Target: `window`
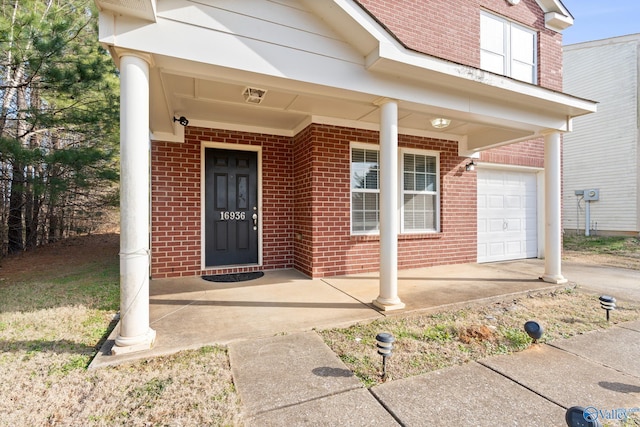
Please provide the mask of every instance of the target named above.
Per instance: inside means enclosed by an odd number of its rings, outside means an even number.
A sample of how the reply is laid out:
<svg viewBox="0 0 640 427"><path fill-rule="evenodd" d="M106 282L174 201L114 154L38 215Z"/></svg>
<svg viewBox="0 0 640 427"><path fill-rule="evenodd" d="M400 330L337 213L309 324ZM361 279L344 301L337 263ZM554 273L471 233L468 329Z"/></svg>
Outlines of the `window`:
<svg viewBox="0 0 640 427"><path fill-rule="evenodd" d="M439 210L438 155L428 155L412 151L403 153L402 158L403 165L402 196L403 203L401 232L431 232L438 231L439 225Z"/></svg>
<svg viewBox="0 0 640 427"><path fill-rule="evenodd" d="M402 208L400 230L405 233L426 232L439 231L439 157L437 153L428 153L424 151L410 150L403 150L401 158L402 165L399 170L402 175L400 181L400 192L402 199ZM379 151L377 147L353 144L351 150L351 230L353 234L377 234L379 230L379 199L380 195L379 184Z"/></svg>
<svg viewBox="0 0 640 427"><path fill-rule="evenodd" d="M481 68L499 74L507 76L530 83L536 83L536 33L528 28L489 13L481 12Z"/></svg>
<svg viewBox="0 0 640 427"><path fill-rule="evenodd" d="M379 231L379 149L352 147L351 154L351 229L353 234L365 234Z"/></svg>

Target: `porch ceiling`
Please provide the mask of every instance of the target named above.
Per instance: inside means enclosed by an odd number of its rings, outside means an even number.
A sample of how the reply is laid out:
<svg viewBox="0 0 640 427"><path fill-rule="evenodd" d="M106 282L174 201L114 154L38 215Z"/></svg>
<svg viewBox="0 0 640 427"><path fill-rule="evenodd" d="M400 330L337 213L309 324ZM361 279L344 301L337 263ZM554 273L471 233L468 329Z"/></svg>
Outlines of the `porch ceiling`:
<svg viewBox="0 0 640 427"><path fill-rule="evenodd" d="M215 80L187 75L181 75L158 68L152 74L152 86L157 89L151 93L152 112L151 117L152 131L159 134L174 131L166 126L168 118L174 116L186 116L191 124L203 126L220 126L234 128L248 128L292 136L311 121L328 122L376 129L379 122L379 109L375 104L379 96L372 94L360 94L356 97L332 95L328 89L326 94L304 92L261 83L255 83L250 80L238 81ZM411 108L410 104L400 102L399 127L406 130L429 132L444 138L459 139L470 133L487 131L497 127L454 117L455 113L444 114L440 112L419 111ZM258 105L246 102L243 93L247 87L259 88L267 91L262 102ZM436 129L431 124L431 118L444 117L451 119L451 123L446 129Z"/></svg>

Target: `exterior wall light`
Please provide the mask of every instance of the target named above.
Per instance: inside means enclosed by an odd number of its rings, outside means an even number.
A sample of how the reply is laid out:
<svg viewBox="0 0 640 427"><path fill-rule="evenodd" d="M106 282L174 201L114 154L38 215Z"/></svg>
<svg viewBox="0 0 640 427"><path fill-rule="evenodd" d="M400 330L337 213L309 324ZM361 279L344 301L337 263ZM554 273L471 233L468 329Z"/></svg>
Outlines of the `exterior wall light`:
<svg viewBox="0 0 640 427"><path fill-rule="evenodd" d="M178 118L174 117L172 121L177 122L181 125L185 127L188 125L189 121L186 117L182 116L181 116Z"/></svg>
<svg viewBox="0 0 640 427"><path fill-rule="evenodd" d="M477 165L473 159L465 166L466 171L474 171L476 166Z"/></svg>
<svg viewBox="0 0 640 427"><path fill-rule="evenodd" d="M386 378L386 359L391 356L393 348L393 343L395 339L393 335L389 333L379 333L376 337L377 347L377 351L382 357L383 362L382 379L385 380Z"/></svg>
<svg viewBox="0 0 640 427"><path fill-rule="evenodd" d="M434 128L438 129L442 129L447 127L450 125L451 121L450 119L442 118L435 118L431 120L431 124Z"/></svg>
<svg viewBox="0 0 640 427"><path fill-rule="evenodd" d="M609 321L610 319L610 311L615 310L616 306L615 301L616 303L616 299L614 297L606 295L603 295L599 297L600 304L602 309L606 310L606 320Z"/></svg>
<svg viewBox="0 0 640 427"><path fill-rule="evenodd" d="M543 328L538 322L532 321L527 321L524 325L524 329L528 336L533 339L534 343L537 343L537 340L541 338L544 332Z"/></svg>

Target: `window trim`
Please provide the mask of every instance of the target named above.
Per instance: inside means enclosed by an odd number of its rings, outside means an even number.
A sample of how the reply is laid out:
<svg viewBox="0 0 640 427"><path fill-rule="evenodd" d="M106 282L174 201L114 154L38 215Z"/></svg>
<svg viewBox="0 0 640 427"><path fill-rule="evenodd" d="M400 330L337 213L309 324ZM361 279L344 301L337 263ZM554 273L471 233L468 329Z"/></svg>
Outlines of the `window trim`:
<svg viewBox="0 0 640 427"><path fill-rule="evenodd" d="M480 10L480 53L481 59L483 51L495 53L482 48L482 15L495 20L501 22L503 27L503 53L504 61L503 65L505 74L497 73L520 81L532 84L538 84L538 42L539 36L537 30L499 15L484 10ZM513 77L512 69L512 65L514 61L512 53L512 29L513 27L533 35L532 58L533 56L532 71L532 81L524 80ZM482 58L480 64L481 69L485 69L482 66Z"/></svg>
<svg viewBox="0 0 640 427"><path fill-rule="evenodd" d="M396 201L400 210L399 219L399 235L436 234L442 232L440 227L441 197L440 151L398 147L398 200ZM405 230L404 217L404 153L435 157L436 161L436 191L427 193L431 194L435 193L436 198L435 205L435 229ZM353 154L354 149L374 150L378 152L378 156L380 156L380 148L379 144L372 144L356 142L350 142L349 153L349 209L350 215L349 228L351 236L377 236L381 233L379 229L370 231L353 231L353 196L354 190L351 183L352 176ZM367 189L358 190L358 192L375 193L380 194L380 187L377 190Z"/></svg>

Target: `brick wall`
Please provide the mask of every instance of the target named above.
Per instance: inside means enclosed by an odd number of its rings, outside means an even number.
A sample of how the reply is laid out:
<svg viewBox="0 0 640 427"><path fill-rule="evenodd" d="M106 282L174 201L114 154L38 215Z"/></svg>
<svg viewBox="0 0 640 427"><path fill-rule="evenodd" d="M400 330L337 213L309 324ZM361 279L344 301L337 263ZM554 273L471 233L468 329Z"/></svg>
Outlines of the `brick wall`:
<svg viewBox="0 0 640 427"><path fill-rule="evenodd" d="M190 127L186 129L185 143L152 142L152 277L157 278L250 271L259 267L247 267L207 270L201 270L201 141L262 146L262 174L263 269L295 268L311 277L320 277L374 271L379 268L379 236L351 236L350 228L350 142L378 144L378 132L326 125L312 124L293 138ZM441 232L433 234L408 234L399 236L399 269L476 261L477 240L476 173L464 171L464 166L469 159L457 156L457 142L399 135L399 146L440 152L441 206L440 214ZM541 166L543 158L542 141L532 141L482 152L482 161L508 163L529 166Z"/></svg>
<svg viewBox="0 0 640 427"><path fill-rule="evenodd" d="M151 232L151 273L153 278L157 278L196 274L199 270L200 262L200 226L200 144L196 139L191 138L183 144L160 142L153 142L151 148L151 213L152 217Z"/></svg>
<svg viewBox="0 0 640 427"><path fill-rule="evenodd" d="M497 14L538 30L538 51L539 55L538 68L538 77L540 86L560 91L562 87L562 35L544 27L544 14L535 0L522 0L517 6L511 6L504 0L396 0L392 1L380 0L358 0L360 4L372 14L409 49L477 68L480 66L480 9Z"/></svg>
<svg viewBox="0 0 640 427"><path fill-rule="evenodd" d="M201 142L212 142L261 146L263 171L262 181L263 197L262 211L263 231L263 269L291 268L293 264L293 175L292 139L278 136L188 127L185 132L185 143L153 142L151 151L152 171L151 207L152 217L152 278L159 278L256 270L256 267L207 270L201 270Z"/></svg>
<svg viewBox="0 0 640 427"><path fill-rule="evenodd" d="M350 142L378 144L379 137L377 132L315 124L310 126L296 142L294 149L296 156L296 178L303 176L304 168L298 169L298 159L305 155L313 171L311 182L315 184L310 192L301 187L295 194L305 194L305 201L296 201L296 247L305 248L304 257L296 255L296 267L310 276L319 277L373 271L379 269L379 236L352 236L350 232ZM400 135L399 140L400 147L440 151L441 192L441 233L403 235L399 237L399 268L413 268L432 265L471 262L476 260L476 173L463 171L467 158L457 156L457 143L453 142Z"/></svg>
<svg viewBox="0 0 640 427"><path fill-rule="evenodd" d="M543 138L540 138L492 149L481 152L480 161L491 163L498 163L523 166L536 167L544 167L544 142Z"/></svg>

